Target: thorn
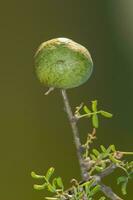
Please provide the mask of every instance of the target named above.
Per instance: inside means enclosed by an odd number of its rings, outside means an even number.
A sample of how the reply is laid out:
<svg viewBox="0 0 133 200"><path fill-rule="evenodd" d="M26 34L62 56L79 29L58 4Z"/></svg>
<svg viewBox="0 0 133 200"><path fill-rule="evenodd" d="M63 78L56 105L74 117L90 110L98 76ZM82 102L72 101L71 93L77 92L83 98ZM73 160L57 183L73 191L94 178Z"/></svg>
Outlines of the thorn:
<svg viewBox="0 0 133 200"><path fill-rule="evenodd" d="M46 93L45 91L45 95L47 95L53 91L54 89L54 87L50 87Z"/></svg>

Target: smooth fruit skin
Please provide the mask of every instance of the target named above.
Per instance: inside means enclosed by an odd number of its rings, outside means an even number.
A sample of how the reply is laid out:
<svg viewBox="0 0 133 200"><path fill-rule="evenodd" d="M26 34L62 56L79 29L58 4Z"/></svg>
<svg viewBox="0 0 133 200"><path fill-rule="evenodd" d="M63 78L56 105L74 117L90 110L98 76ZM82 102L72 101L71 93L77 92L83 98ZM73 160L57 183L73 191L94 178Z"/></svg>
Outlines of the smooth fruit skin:
<svg viewBox="0 0 133 200"><path fill-rule="evenodd" d="M86 82L89 78L92 72L93 67L93 63L90 54L86 48L70 39L64 38L56 38L58 39L53 39L45 42L41 44L37 51L35 55L35 63L36 73L41 83L48 87L51 87L65 89L77 87L81 85Z"/></svg>

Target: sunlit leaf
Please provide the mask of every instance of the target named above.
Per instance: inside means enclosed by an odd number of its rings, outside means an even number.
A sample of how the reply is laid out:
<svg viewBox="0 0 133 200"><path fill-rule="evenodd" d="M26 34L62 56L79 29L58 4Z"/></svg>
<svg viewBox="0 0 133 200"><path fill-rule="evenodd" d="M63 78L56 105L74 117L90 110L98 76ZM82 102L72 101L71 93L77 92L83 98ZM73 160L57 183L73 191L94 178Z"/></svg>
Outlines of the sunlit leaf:
<svg viewBox="0 0 133 200"><path fill-rule="evenodd" d="M61 177L59 177L55 180L57 181L57 185L61 188L64 189L64 187Z"/></svg>
<svg viewBox="0 0 133 200"><path fill-rule="evenodd" d="M52 167L50 168L49 168L47 172L45 178L46 176L46 178L48 181L54 172L56 170Z"/></svg>
<svg viewBox="0 0 133 200"><path fill-rule="evenodd" d="M126 187L127 189L127 182L124 182L121 187L122 194L125 195L127 194Z"/></svg>
<svg viewBox="0 0 133 200"><path fill-rule="evenodd" d="M32 178L37 179L44 179L44 176L40 175L38 175L34 172L32 170L31 174Z"/></svg>
<svg viewBox="0 0 133 200"><path fill-rule="evenodd" d="M105 200L106 199L103 195L99 200Z"/></svg>
<svg viewBox="0 0 133 200"><path fill-rule="evenodd" d="M95 161L97 160L96 156L92 154L90 154L91 159Z"/></svg>
<svg viewBox="0 0 133 200"><path fill-rule="evenodd" d="M100 172L103 171L103 167L97 166L95 167L96 171Z"/></svg>
<svg viewBox="0 0 133 200"><path fill-rule="evenodd" d="M41 185L34 184L36 185L33 186L35 190L44 190L46 188L47 184L48 183L45 183Z"/></svg>
<svg viewBox="0 0 133 200"><path fill-rule="evenodd" d="M121 176L117 178L117 184L119 184L123 182L127 181L127 177L125 176Z"/></svg>
<svg viewBox="0 0 133 200"><path fill-rule="evenodd" d="M97 100L93 100L95 101L92 101L92 108L93 112L97 112Z"/></svg>
<svg viewBox="0 0 133 200"><path fill-rule="evenodd" d="M117 180L117 184L121 184L121 190L123 195L126 195L127 193L126 189L128 181L128 177L124 176L120 176L122 177L118 177Z"/></svg>
<svg viewBox="0 0 133 200"><path fill-rule="evenodd" d="M111 150L114 152L116 151L115 146L116 145L110 145Z"/></svg>
<svg viewBox="0 0 133 200"><path fill-rule="evenodd" d="M92 123L94 127L94 128L98 128L99 125L98 118L97 114L93 114L92 119Z"/></svg>
<svg viewBox="0 0 133 200"><path fill-rule="evenodd" d="M85 107L84 105L83 109L87 115L88 114L91 113L91 112L86 105Z"/></svg>
<svg viewBox="0 0 133 200"><path fill-rule="evenodd" d="M87 195L90 194L90 186L89 188L86 184L85 187L85 191Z"/></svg>
<svg viewBox="0 0 133 200"><path fill-rule="evenodd" d="M99 191L101 187L102 186L98 185L96 186L91 190L90 195L93 196L98 192L99 192Z"/></svg>
<svg viewBox="0 0 133 200"><path fill-rule="evenodd" d="M112 149L111 145L112 146L111 144L107 149L107 152L108 154L111 153Z"/></svg>
<svg viewBox="0 0 133 200"><path fill-rule="evenodd" d="M102 116L109 118L112 118L113 114L110 113L102 110L100 112Z"/></svg>
<svg viewBox="0 0 133 200"><path fill-rule="evenodd" d="M97 149L93 149L92 152L98 157L100 154L98 150Z"/></svg>
<svg viewBox="0 0 133 200"><path fill-rule="evenodd" d="M104 152L105 153L106 152L106 148L102 145L100 145L100 147L103 153Z"/></svg>
<svg viewBox="0 0 133 200"><path fill-rule="evenodd" d="M114 163L116 164L122 162L118 160L114 157L115 156L110 155L109 156L110 160Z"/></svg>
<svg viewBox="0 0 133 200"><path fill-rule="evenodd" d="M90 185L91 187L94 182L93 178L92 180L86 182L82 184L82 187L87 186L89 189Z"/></svg>
<svg viewBox="0 0 133 200"><path fill-rule="evenodd" d="M52 193L55 193L56 192L56 188L55 188L50 184L47 185L48 190Z"/></svg>
<svg viewBox="0 0 133 200"><path fill-rule="evenodd" d="M57 178L54 178L52 181L52 186L56 189L57 182Z"/></svg>

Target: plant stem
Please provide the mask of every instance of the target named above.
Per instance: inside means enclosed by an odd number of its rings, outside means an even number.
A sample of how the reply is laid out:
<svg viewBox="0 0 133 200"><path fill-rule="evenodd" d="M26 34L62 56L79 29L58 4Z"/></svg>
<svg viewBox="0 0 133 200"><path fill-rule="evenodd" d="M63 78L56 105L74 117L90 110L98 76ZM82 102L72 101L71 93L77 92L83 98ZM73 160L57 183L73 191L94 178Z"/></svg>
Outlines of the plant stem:
<svg viewBox="0 0 133 200"><path fill-rule="evenodd" d="M97 175L98 176L102 179L107 176L113 172L114 172L114 171L117 167L117 165L113 163L114 164L109 164L111 165L107 167L107 168Z"/></svg>
<svg viewBox="0 0 133 200"><path fill-rule="evenodd" d="M114 193L112 189L110 187L103 184L101 179L102 179L107 176L113 172L114 172L114 170L118 167L114 164L111 164L110 166L105 169L105 170L100 173L96 175L94 175L94 177L97 181L96 180L97 184L99 184L101 186L101 190L105 195L106 196L110 199L113 200L124 200L118 196L118 195Z"/></svg>
<svg viewBox="0 0 133 200"><path fill-rule="evenodd" d="M100 111L96 111L98 112L93 112L85 114L78 116L76 116L78 120L79 119L86 117L91 117L91 115L98 114L102 112Z"/></svg>
<svg viewBox="0 0 133 200"><path fill-rule="evenodd" d="M72 112L68 97L67 96L66 90L61 90L62 95L63 99L66 112L68 116L69 121L72 129L74 142L76 147L78 160L79 162L81 173L82 178L85 182L86 181L89 179L89 176L85 166L84 167L84 163L82 155L82 146L80 140L79 133L75 117Z"/></svg>
<svg viewBox="0 0 133 200"><path fill-rule="evenodd" d="M119 151L121 154L126 155L133 155L133 152L125 152Z"/></svg>
<svg viewBox="0 0 133 200"><path fill-rule="evenodd" d="M76 147L78 160L79 162L81 173L82 179L83 181L87 181L91 178L90 177L84 164L84 161L82 155L82 146L80 141L79 132L77 125L77 120L73 114L71 108L70 103L69 105L69 100L67 96L66 90L61 90L61 92L63 99L66 113L67 113L70 124L72 129L74 142ZM97 178L99 178L98 179L97 183L101 186L101 190L106 196L112 200L124 200L121 198L113 192L111 188L105 185L101 182L101 178L102 178L107 175L113 172L116 166L114 165L110 165L105 171L100 174L94 177ZM87 196L85 195L83 199L83 200L87 200Z"/></svg>
<svg viewBox="0 0 133 200"><path fill-rule="evenodd" d="M100 184L102 192L110 199L113 200L124 200L121 198L113 192L111 188L101 183Z"/></svg>

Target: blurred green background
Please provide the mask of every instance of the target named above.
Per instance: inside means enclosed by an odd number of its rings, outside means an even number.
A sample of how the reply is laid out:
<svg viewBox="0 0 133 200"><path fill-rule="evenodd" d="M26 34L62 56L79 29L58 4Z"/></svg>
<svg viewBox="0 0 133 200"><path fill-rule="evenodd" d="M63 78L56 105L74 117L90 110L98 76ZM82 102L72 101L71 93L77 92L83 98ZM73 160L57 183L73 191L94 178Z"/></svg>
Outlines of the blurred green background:
<svg viewBox="0 0 133 200"><path fill-rule="evenodd" d="M100 106L106 110L110 111L115 114L112 120L101 119L101 124L97 134L99 139L96 145L102 144L106 146L113 143L121 150L131 151L133 144L133 121L132 117L133 109L133 54L133 0L105 0L101 1L97 0L38 0L20 1L16 0L8 1L1 0L0 5L0 87L1 94L0 103L0 130L1 134L0 141L0 155L1 159L0 170L1 174L0 185L1 190L0 199L7 200L37 200L41 199L45 196L44 192L38 192L33 190L32 186L35 182L30 176L30 172L34 170L39 173L44 173L50 166L54 166L58 175L62 176L67 187L71 178L80 178L79 168L76 156L75 148L73 144L71 130L64 112L60 91L56 91L45 97L44 93L47 89L41 86L34 73L34 54L40 43L49 39L57 37L68 37L80 43L90 50L94 63L94 69L93 74L88 82L82 86L68 91L71 103L74 107L82 102L88 103L88 100L98 99ZM82 141L84 141L88 132L91 131L90 125L87 120L82 120L79 124ZM106 181L108 185L112 185L113 189L119 193L120 189L115 186L114 173ZM132 200L132 183L130 183L128 189L128 195L123 199Z"/></svg>

